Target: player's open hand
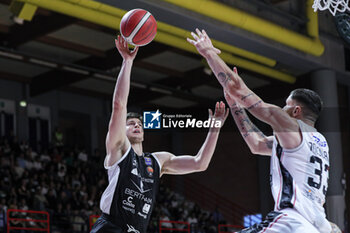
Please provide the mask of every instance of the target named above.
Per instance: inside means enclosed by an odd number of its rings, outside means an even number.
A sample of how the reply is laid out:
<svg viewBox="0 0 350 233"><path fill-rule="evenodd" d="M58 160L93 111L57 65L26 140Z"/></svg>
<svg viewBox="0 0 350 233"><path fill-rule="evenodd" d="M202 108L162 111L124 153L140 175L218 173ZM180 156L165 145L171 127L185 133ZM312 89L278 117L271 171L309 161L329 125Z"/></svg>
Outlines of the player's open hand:
<svg viewBox="0 0 350 233"><path fill-rule="evenodd" d="M225 120L226 120L229 113L229 109L227 108L226 110L225 105L225 103L221 101L219 102L217 102L215 107L215 111L214 115L211 109L208 109L209 113L209 119L216 121L213 125L213 128L219 129L220 128L224 125ZM217 126L217 122L220 122L220 127L214 127Z"/></svg>
<svg viewBox="0 0 350 233"><path fill-rule="evenodd" d="M122 36L118 35L117 39L115 39L115 43L116 47L123 58L125 60L132 60L135 58L139 47L137 46L132 50L129 49L128 44Z"/></svg>
<svg viewBox="0 0 350 233"><path fill-rule="evenodd" d="M210 53L211 52L213 52L217 54L220 54L221 52L220 50L214 47L209 37L205 31L205 30L200 31L199 29L196 29L196 33L192 32L191 33L193 39L187 38L187 41L196 47L197 51L204 57L206 58Z"/></svg>

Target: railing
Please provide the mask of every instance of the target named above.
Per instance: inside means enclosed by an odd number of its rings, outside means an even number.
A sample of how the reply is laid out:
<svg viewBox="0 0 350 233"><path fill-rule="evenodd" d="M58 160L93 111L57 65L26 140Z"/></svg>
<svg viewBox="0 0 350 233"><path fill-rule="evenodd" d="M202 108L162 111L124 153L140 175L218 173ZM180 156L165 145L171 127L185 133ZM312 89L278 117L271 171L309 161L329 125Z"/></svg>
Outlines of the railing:
<svg viewBox="0 0 350 233"><path fill-rule="evenodd" d="M247 209L218 194L214 191L205 186L200 184L192 179L187 178L181 179L183 187L185 197L190 200L193 201L202 207L202 208L210 210L214 210L219 207L220 212L224 217L226 221L232 224L243 225L243 217L246 215L253 215L254 213ZM169 182L173 190L176 189L176 184L177 180L172 179L173 182Z"/></svg>
<svg viewBox="0 0 350 233"><path fill-rule="evenodd" d="M74 214L70 214L54 213L53 211L50 221L51 231L54 232L60 232L79 233L83 232L85 233L89 231L89 224L88 220L89 220L88 216L83 213Z"/></svg>
<svg viewBox="0 0 350 233"><path fill-rule="evenodd" d="M188 222L176 221L160 220L159 223L159 233L162 233L162 231L181 231L190 233L190 224ZM164 225L161 223L165 223L176 224L183 225L188 228L179 228L169 227L165 227L161 226Z"/></svg>
<svg viewBox="0 0 350 233"><path fill-rule="evenodd" d="M89 218L89 229L91 232L92 227L96 221L100 216L101 215L90 215Z"/></svg>
<svg viewBox="0 0 350 233"><path fill-rule="evenodd" d="M19 230L40 231L45 231L49 233L50 231L50 218L48 212L42 211L21 210L15 209L8 209L7 212L7 233L8 233L12 230ZM27 214L29 215L33 214L34 216L36 215L40 215L44 216L44 219L41 218L39 219L30 218ZM23 226L13 226L14 222L18 223L22 222ZM47 226L39 226L42 224L35 224L37 223L42 223ZM34 224L31 226L27 226L29 225L25 223L30 223ZM15 213L22 215L22 216L18 216L12 217L17 214ZM23 216L23 217L25 216L25 218L21 218Z"/></svg>
<svg viewBox="0 0 350 233"><path fill-rule="evenodd" d="M218 227L218 233L232 233L237 231L238 230L244 229L242 228L244 227L237 225L227 225L219 224Z"/></svg>
<svg viewBox="0 0 350 233"><path fill-rule="evenodd" d="M161 233L165 231L186 232L190 233L193 232L193 228L191 232L191 226L192 225L187 222L180 221L160 220L158 226L159 224L159 233ZM218 233L231 233L235 232L244 228L243 226L237 225L229 225L219 224L218 227ZM93 225L100 216L101 215L90 215L89 218L89 231L91 231ZM184 225L184 228L168 227L164 227L162 223L168 223L176 225Z"/></svg>

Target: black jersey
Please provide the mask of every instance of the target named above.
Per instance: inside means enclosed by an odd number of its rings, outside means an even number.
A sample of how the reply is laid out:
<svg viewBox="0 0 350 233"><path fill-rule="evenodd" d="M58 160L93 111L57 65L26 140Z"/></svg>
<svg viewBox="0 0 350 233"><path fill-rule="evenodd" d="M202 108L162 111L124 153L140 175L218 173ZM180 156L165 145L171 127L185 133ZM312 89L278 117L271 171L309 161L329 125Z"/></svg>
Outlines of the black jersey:
<svg viewBox="0 0 350 233"><path fill-rule="evenodd" d="M158 192L160 172L160 164L157 158L150 153L144 153L143 156L138 156L131 147L126 152L119 161L110 167L105 166L108 172L109 185L104 192L101 199L100 206L103 213L109 215L113 222L120 227L126 232L145 233L148 225L155 201L157 192Z"/></svg>

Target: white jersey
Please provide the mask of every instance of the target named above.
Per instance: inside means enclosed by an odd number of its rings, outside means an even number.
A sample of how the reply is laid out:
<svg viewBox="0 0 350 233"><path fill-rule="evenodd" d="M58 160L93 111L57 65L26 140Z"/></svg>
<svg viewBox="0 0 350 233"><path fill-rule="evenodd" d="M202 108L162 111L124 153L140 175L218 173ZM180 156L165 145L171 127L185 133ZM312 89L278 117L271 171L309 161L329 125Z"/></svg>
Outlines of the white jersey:
<svg viewBox="0 0 350 233"><path fill-rule="evenodd" d="M317 229L321 232L330 232L331 227L326 218L323 206L325 202L325 197L327 190L329 175L329 150L327 142L322 134L312 127L299 120L297 120L302 134L302 142L296 149L285 149L281 147L275 137L273 145L271 161L270 174L271 188L275 203L275 211L281 211L287 208L293 208L296 210Z"/></svg>

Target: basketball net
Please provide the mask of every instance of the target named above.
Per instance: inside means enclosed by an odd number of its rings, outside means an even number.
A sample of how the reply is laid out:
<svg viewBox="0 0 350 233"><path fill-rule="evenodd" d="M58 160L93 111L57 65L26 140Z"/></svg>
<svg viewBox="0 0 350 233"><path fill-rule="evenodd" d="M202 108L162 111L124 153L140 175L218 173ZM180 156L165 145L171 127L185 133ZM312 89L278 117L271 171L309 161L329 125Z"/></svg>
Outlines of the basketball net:
<svg viewBox="0 0 350 233"><path fill-rule="evenodd" d="M328 9L334 17L337 12L341 12L350 11L349 2L349 0L314 0L314 3L312 7L316 13L317 10L322 10L320 11L326 10Z"/></svg>

